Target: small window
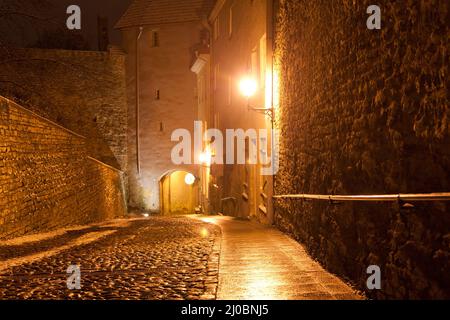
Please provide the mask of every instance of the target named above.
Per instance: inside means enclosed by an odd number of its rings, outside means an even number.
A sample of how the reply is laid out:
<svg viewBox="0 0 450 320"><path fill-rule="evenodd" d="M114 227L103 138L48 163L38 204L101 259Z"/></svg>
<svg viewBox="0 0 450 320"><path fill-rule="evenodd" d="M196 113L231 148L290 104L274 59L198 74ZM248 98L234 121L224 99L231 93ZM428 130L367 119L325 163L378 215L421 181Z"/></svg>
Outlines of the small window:
<svg viewBox="0 0 450 320"><path fill-rule="evenodd" d="M155 91L155 100L160 100L160 91L161 90L157 89Z"/></svg>
<svg viewBox="0 0 450 320"><path fill-rule="evenodd" d="M259 78L259 69L258 58L258 54L257 47L256 47L252 50L251 59L251 71L253 76L257 79Z"/></svg>
<svg viewBox="0 0 450 320"><path fill-rule="evenodd" d="M231 7L229 13L229 37L231 38L233 31L233 7Z"/></svg>
<svg viewBox="0 0 450 320"><path fill-rule="evenodd" d="M213 29L214 35L214 40L217 40L219 38L220 34L220 21L218 16L214 22L214 31Z"/></svg>
<svg viewBox="0 0 450 320"><path fill-rule="evenodd" d="M231 105L232 103L232 78L233 77L229 76L228 81L228 105Z"/></svg>
<svg viewBox="0 0 450 320"><path fill-rule="evenodd" d="M214 128L218 128L216 129L220 128L220 117L219 113L215 113L214 116L214 120L213 118L214 124Z"/></svg>
<svg viewBox="0 0 450 320"><path fill-rule="evenodd" d="M267 53L267 40L266 35L263 35L260 40L260 58L259 62L260 72L260 82L262 86L265 86L266 77Z"/></svg>
<svg viewBox="0 0 450 320"><path fill-rule="evenodd" d="M159 32L155 30L153 31L152 32L152 47L159 47L160 45Z"/></svg>
<svg viewBox="0 0 450 320"><path fill-rule="evenodd" d="M218 63L215 67L214 72L214 89L216 90L218 89L218 85L219 79L220 67Z"/></svg>

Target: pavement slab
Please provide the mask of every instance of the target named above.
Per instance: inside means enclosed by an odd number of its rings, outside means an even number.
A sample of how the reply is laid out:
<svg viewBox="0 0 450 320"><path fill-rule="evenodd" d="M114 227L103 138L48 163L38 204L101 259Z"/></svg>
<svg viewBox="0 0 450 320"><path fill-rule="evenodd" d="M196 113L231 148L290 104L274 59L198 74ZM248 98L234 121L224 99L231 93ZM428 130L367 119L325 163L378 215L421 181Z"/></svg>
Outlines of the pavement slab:
<svg viewBox="0 0 450 320"><path fill-rule="evenodd" d="M365 298L351 287L336 276L328 272L317 262L311 258L300 244L277 229L246 220L227 217L207 217L202 220L220 225L222 232L222 236L219 269L219 282L217 298L221 300L312 300L359 300Z"/></svg>

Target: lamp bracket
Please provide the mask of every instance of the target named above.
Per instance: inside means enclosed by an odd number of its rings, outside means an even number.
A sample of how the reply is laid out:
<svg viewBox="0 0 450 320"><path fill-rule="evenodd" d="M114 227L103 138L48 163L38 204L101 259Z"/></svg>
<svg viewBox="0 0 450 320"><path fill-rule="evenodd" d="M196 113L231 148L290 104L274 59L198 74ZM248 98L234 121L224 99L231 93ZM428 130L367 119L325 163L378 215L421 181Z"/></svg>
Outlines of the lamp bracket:
<svg viewBox="0 0 450 320"><path fill-rule="evenodd" d="M260 113L264 114L269 117L273 122L274 118L274 111L273 107L267 108L257 108L251 107L249 104L248 109L259 113Z"/></svg>

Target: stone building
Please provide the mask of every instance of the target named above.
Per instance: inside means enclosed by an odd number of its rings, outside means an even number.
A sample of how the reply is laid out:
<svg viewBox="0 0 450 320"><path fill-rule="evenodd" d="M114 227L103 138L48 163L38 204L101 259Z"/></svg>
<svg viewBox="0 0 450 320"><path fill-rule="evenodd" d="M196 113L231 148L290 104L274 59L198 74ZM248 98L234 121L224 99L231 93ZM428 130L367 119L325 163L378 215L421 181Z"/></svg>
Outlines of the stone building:
<svg viewBox="0 0 450 320"><path fill-rule="evenodd" d="M272 5L272 1L241 1L221 0L216 3L209 17L212 35L211 40L209 61L210 75L210 104L206 127L219 129L225 135L227 129L244 129L246 162L239 164L237 154L239 150L239 138L225 139L224 144L233 143L234 147L224 152L224 164L217 163L218 150L210 150L213 157L211 168L210 187L213 211L219 211L229 215L255 219L263 223L271 224L273 220L273 213L270 200L272 193L272 175L261 175L262 144L259 137L250 134L248 130L269 129L267 143L269 147L266 151L271 153L271 118L262 112L256 112L247 107L250 105L259 109L269 109L273 106L272 63ZM256 81L257 92L248 102L239 89L240 82L246 78ZM258 151L258 164L249 162L249 153L254 146ZM234 151L232 164L225 160ZM204 59L201 54L198 59Z"/></svg>
<svg viewBox="0 0 450 320"><path fill-rule="evenodd" d="M123 32L123 47L127 54L126 65L128 112L128 146L129 202L132 207L142 208L156 212L172 213L191 212L198 203L198 195L199 185L198 181L191 186L184 184L184 178L188 172L198 178L199 174L198 166L192 164L176 165L172 162L171 151L175 144L171 139L172 132L178 129L187 129L190 133L194 133L194 122L197 118L197 90L195 74L190 71L197 48L208 33L207 16L213 5L213 0L162 1L135 0L115 27ZM180 194L189 199L179 198ZM174 186L182 190L173 190Z"/></svg>
<svg viewBox="0 0 450 320"><path fill-rule="evenodd" d="M258 93L249 101L253 107L274 107L274 126L280 133L279 151L280 169L274 177L274 195L312 194L317 195L361 195L448 192L450 185L448 154L450 140L447 85L448 69L446 45L449 29L445 20L448 15L448 3L444 1L410 3L407 11L400 2L381 1L380 6L383 18L381 30L369 30L366 24L369 1L348 2L344 1L231 1L223 0L217 2L209 17L212 37L209 52L199 53L192 69L198 76L199 88L210 88L210 96L199 99L198 105L205 128L233 129L270 128L270 119L247 108L247 103L237 89L240 78L247 76L258 79ZM214 163L202 171L209 182L209 199L211 210L242 217L253 217L262 222L271 223L295 236L328 269L352 282L372 298L448 298L450 285L447 273L449 257L448 243L449 227L448 202L409 203L357 202L305 201L271 197L272 182L270 178L256 174L258 167L250 165L218 165ZM367 290L367 267L378 264L382 271L382 290ZM213 159L218 153L211 146L210 151ZM274 212L269 209L273 202Z"/></svg>
<svg viewBox="0 0 450 320"><path fill-rule="evenodd" d="M195 73L197 77L197 120L201 122L202 134L203 138L207 131L214 123L214 114L211 102L211 86L210 45L209 41L211 32L207 32L207 37L201 45L194 51L194 61L191 67L191 71ZM202 140L202 151L203 158L199 168L199 180L200 186L199 195L200 197L199 202L202 207L204 212L217 212L216 204L220 202L220 195L214 186L213 176L211 171L212 167L210 158L212 155L207 139Z"/></svg>
<svg viewBox="0 0 450 320"><path fill-rule="evenodd" d="M0 239L29 233L123 216L126 212L123 170L128 174L128 199L131 206L169 214L192 212L200 203L206 212L220 212L272 224L296 237L329 270L349 280L373 298L450 298L449 203L445 202L409 203L308 201L279 198L271 195L361 195L448 192L450 188L450 134L448 96L448 1L409 1L408 11L400 1L378 1L383 17L381 30L368 30L366 24L369 1L251 0L152 0L136 0L116 25L123 33L125 54L116 48L105 52L76 52L61 50L13 49L1 69L2 76L0 110ZM261 175L262 165L249 163L251 146L256 145L260 157L264 157L262 141L250 135L244 136L245 163L214 163L236 151L236 145L222 153L212 139L203 140L201 153L194 154L201 164L174 165L172 161L172 133L177 129L185 129L193 136L195 120L202 122L201 137L210 129L273 129L280 130L280 167L275 176ZM366 290L367 268L370 264L380 266L382 273L382 290ZM256 82L256 94L247 101L237 88L244 77ZM16 95L22 97L25 108L12 101ZM27 94L10 90L13 83L15 90L29 89ZM273 139L266 136L265 145L272 145Z"/></svg>

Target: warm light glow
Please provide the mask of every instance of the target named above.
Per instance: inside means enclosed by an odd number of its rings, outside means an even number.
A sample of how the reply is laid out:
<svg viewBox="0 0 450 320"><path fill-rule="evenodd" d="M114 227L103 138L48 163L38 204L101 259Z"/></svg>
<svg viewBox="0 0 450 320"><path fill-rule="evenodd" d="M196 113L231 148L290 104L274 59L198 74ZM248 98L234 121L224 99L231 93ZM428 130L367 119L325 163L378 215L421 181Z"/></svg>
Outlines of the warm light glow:
<svg viewBox="0 0 450 320"><path fill-rule="evenodd" d="M194 175L190 173L187 173L185 177L185 182L187 185L191 185L194 184L194 183L196 179Z"/></svg>
<svg viewBox="0 0 450 320"><path fill-rule="evenodd" d="M208 166L211 165L211 161L212 157L211 151L207 150L206 151L202 153L199 155L199 159L201 163Z"/></svg>
<svg viewBox="0 0 450 320"><path fill-rule="evenodd" d="M149 216L149 214L143 214L143 217L148 218Z"/></svg>
<svg viewBox="0 0 450 320"><path fill-rule="evenodd" d="M203 228L200 233L201 233L201 236L205 238L208 237L209 233L207 229L205 228Z"/></svg>
<svg viewBox="0 0 450 320"><path fill-rule="evenodd" d="M270 109L272 106L272 72L268 71L266 72L266 76L265 83L266 81L265 88L265 108Z"/></svg>
<svg viewBox="0 0 450 320"><path fill-rule="evenodd" d="M216 219L214 218L200 218L200 220L206 223L212 223L212 224L216 222Z"/></svg>
<svg viewBox="0 0 450 320"><path fill-rule="evenodd" d="M239 86L241 92L245 97L249 98L255 95L255 94L257 90L257 81L251 78L247 77L240 81Z"/></svg>
<svg viewBox="0 0 450 320"><path fill-rule="evenodd" d="M279 72L277 68L274 68L273 77L273 107L274 109L278 109L279 108L280 100L280 79Z"/></svg>

